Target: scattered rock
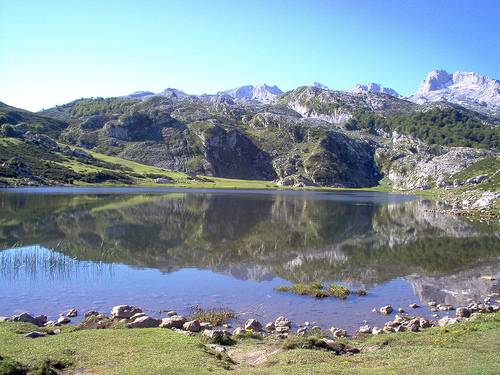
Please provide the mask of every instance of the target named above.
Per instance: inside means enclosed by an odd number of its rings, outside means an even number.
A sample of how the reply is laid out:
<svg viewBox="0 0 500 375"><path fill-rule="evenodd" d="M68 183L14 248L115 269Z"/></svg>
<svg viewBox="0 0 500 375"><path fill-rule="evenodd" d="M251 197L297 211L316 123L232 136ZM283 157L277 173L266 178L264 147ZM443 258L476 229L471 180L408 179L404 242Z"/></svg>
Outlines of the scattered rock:
<svg viewBox="0 0 500 375"><path fill-rule="evenodd" d="M170 311L165 311L165 314L169 317L176 315L177 315L177 312L174 310L168 310Z"/></svg>
<svg viewBox="0 0 500 375"><path fill-rule="evenodd" d="M140 316L136 318L131 322L126 325L130 328L151 328L160 326L161 320L152 318L153 317L145 316Z"/></svg>
<svg viewBox="0 0 500 375"><path fill-rule="evenodd" d="M291 322L288 318L281 316L275 320L275 324L274 322L276 328L281 327L291 327Z"/></svg>
<svg viewBox="0 0 500 375"><path fill-rule="evenodd" d="M258 332L262 330L262 325L258 320L252 319L248 319L243 327L247 330L252 330Z"/></svg>
<svg viewBox="0 0 500 375"><path fill-rule="evenodd" d="M460 307L456 309L456 317L459 318L469 318L471 314L471 310L469 308L465 307Z"/></svg>
<svg viewBox="0 0 500 375"><path fill-rule="evenodd" d="M431 307L436 307L438 305L436 301L430 301L429 303L428 301L428 306Z"/></svg>
<svg viewBox="0 0 500 375"><path fill-rule="evenodd" d="M70 310L69 310L66 315L66 316L72 318L70 317L74 317L78 316L78 311L74 308Z"/></svg>
<svg viewBox="0 0 500 375"><path fill-rule="evenodd" d="M302 335L306 333L308 328L306 327L300 327L302 328L298 328L296 332L298 332L296 333Z"/></svg>
<svg viewBox="0 0 500 375"><path fill-rule="evenodd" d="M90 310L92 311L87 311L84 315L85 318L88 318L92 316L98 316L99 314L100 313L94 310Z"/></svg>
<svg viewBox="0 0 500 375"><path fill-rule="evenodd" d="M275 330L275 326L274 322L270 322L265 325L265 329L269 332L271 332Z"/></svg>
<svg viewBox="0 0 500 375"><path fill-rule="evenodd" d="M54 325L63 325L68 324L72 321L67 317L62 315L56 320Z"/></svg>
<svg viewBox="0 0 500 375"><path fill-rule="evenodd" d="M43 337L47 336L47 334L43 332L36 331L32 331L24 335L25 337L34 339L35 338Z"/></svg>
<svg viewBox="0 0 500 375"><path fill-rule="evenodd" d="M171 317L162 319L162 324L161 322L160 327L165 328L173 328L182 329L184 324L187 321L185 317L178 315L176 315Z"/></svg>
<svg viewBox="0 0 500 375"><path fill-rule="evenodd" d="M334 337L338 338L339 337L347 337L347 332L346 330L335 327L331 327L330 330Z"/></svg>
<svg viewBox="0 0 500 375"><path fill-rule="evenodd" d="M378 327L373 327L371 331L372 334L374 335L378 335L383 333L383 329L382 329Z"/></svg>
<svg viewBox="0 0 500 375"><path fill-rule="evenodd" d="M288 333L290 331L290 327L288 326L276 326L275 331L278 333Z"/></svg>
<svg viewBox="0 0 500 375"><path fill-rule="evenodd" d="M442 311L450 311L454 309L455 308L451 305L447 304L439 304L438 307L439 310Z"/></svg>
<svg viewBox="0 0 500 375"><path fill-rule="evenodd" d="M134 320L138 318L146 316L146 314L144 313L139 313L135 314L129 319L133 321Z"/></svg>
<svg viewBox="0 0 500 375"><path fill-rule="evenodd" d="M458 320L457 318L446 317L442 317L438 322L438 325L441 327L445 327L455 323L459 321Z"/></svg>
<svg viewBox="0 0 500 375"><path fill-rule="evenodd" d="M11 316L11 320L15 322L24 322L33 324L38 326L42 326L47 322L47 318L45 315L41 315L34 317L31 315L27 313L22 313L22 314Z"/></svg>
<svg viewBox="0 0 500 375"><path fill-rule="evenodd" d="M224 346L215 344L210 344L206 345L206 347L214 351L219 352L221 353L226 351L226 348Z"/></svg>
<svg viewBox="0 0 500 375"><path fill-rule="evenodd" d="M223 335L223 331L221 330L219 330L205 329L202 334L206 337L213 340L216 340L222 337Z"/></svg>
<svg viewBox="0 0 500 375"><path fill-rule="evenodd" d="M483 275L485 276L481 276L480 278L485 280L492 281L496 280L495 276L489 275Z"/></svg>
<svg viewBox="0 0 500 375"><path fill-rule="evenodd" d="M361 326L358 330L358 332L362 334L366 334L371 333L372 329L369 325L365 325Z"/></svg>
<svg viewBox="0 0 500 375"><path fill-rule="evenodd" d="M409 305L409 307L415 309L420 307L418 304L414 303L413 303Z"/></svg>
<svg viewBox="0 0 500 375"><path fill-rule="evenodd" d="M405 311L404 309L400 307L399 309L398 307L398 312L402 314L406 312Z"/></svg>
<svg viewBox="0 0 500 375"><path fill-rule="evenodd" d="M200 323L197 319L183 323L183 329L187 331L194 332L199 332L201 328Z"/></svg>
<svg viewBox="0 0 500 375"><path fill-rule="evenodd" d="M211 330L213 329L213 325L211 323L207 322L201 322L200 325L200 330Z"/></svg>
<svg viewBox="0 0 500 375"><path fill-rule="evenodd" d="M359 296L365 296L367 295L367 291L363 289L357 289L355 293Z"/></svg>
<svg viewBox="0 0 500 375"><path fill-rule="evenodd" d="M392 313L393 309L392 306L388 305L384 306L379 309L380 313L385 314L383 315L387 315L391 313Z"/></svg>
<svg viewBox="0 0 500 375"><path fill-rule="evenodd" d="M126 305L118 305L113 307L111 313L113 318L120 319L126 318L127 319L131 318L134 315L138 313L143 313L142 309L139 308L134 306Z"/></svg>
<svg viewBox="0 0 500 375"><path fill-rule="evenodd" d="M243 335L247 333L247 330L245 328L239 327L235 329L232 333L232 335L237 336Z"/></svg>

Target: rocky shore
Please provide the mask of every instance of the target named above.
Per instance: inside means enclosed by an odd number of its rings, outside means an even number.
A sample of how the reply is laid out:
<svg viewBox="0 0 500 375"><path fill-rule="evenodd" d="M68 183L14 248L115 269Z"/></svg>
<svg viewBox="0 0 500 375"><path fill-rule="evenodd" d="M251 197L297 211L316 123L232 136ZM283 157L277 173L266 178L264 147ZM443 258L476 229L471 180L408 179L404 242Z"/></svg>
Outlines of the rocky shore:
<svg viewBox="0 0 500 375"><path fill-rule="evenodd" d="M77 325L78 329L130 328L134 329L159 327L190 336L200 335L210 349L219 352L225 352L228 345L234 344L234 339L249 337L258 338L271 337L282 339L315 335L321 339L314 341L314 346L341 354L353 354L360 351L356 348L350 347L336 340L343 337L388 334L399 332L420 332L428 328L437 326L444 327L460 322L474 320L482 313L492 313L500 311L500 301L498 292L489 295L482 301L472 301L466 306L456 306L432 301L425 307L414 303L409 305L409 313L400 307L392 320L388 320L383 326L371 326L366 319L356 332L349 334L347 330L334 326L328 329L309 322L295 324L285 316L280 316L265 325L258 320L250 318L234 327L230 324L238 319L231 319L220 324L216 324L191 317L179 315L175 310L163 311L165 317L157 318L147 315L140 307L128 305L118 305L113 307L109 315L92 310L84 313L82 322ZM8 317L0 317L0 322L26 322L44 329L30 331L25 336L32 339L60 334L62 326L70 324L72 319L80 314L75 308L63 313L55 320L48 320L47 316L24 313ZM389 316L396 312L392 306L388 305L378 308L374 308L372 313ZM428 308L436 319L429 319L418 314L418 310ZM441 311L447 315L437 319ZM211 320L208 314L206 320Z"/></svg>

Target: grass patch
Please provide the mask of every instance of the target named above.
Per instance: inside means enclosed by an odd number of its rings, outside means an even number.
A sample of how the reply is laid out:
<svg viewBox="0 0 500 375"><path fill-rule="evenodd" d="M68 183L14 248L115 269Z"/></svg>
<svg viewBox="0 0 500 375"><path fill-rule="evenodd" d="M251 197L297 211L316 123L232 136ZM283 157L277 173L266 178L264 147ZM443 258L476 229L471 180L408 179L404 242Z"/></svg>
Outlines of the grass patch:
<svg viewBox="0 0 500 375"><path fill-rule="evenodd" d="M215 326L219 326L228 322L232 319L236 318L237 314L233 310L226 308L222 307L216 308L202 308L199 306L194 306L190 315L190 318L194 320L195 319L201 322L207 322Z"/></svg>
<svg viewBox="0 0 500 375"><path fill-rule="evenodd" d="M325 288L322 283L318 282L314 282L312 283L298 283L291 286L280 286L274 289L283 292L290 292L301 295L308 295L317 298L335 297L343 299L347 297L350 293L349 289L343 286L339 285L332 284Z"/></svg>

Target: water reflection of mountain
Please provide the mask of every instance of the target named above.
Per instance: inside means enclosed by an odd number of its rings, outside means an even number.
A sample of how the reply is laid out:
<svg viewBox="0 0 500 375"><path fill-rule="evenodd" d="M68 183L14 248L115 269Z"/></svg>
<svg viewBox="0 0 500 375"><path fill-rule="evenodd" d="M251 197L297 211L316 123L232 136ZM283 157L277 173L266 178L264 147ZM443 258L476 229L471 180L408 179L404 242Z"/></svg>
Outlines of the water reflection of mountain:
<svg viewBox="0 0 500 375"><path fill-rule="evenodd" d="M174 193L162 195L36 195L0 193L0 248L38 244L78 259L111 262L155 268L168 272L187 267L216 270L239 278L266 279L277 276L292 280L334 279L366 284L379 283L396 277L414 274L435 277L451 274L472 267L479 262L492 261L500 257L498 236L457 217L426 212L427 203L420 201L392 204L314 199L299 195Z"/></svg>

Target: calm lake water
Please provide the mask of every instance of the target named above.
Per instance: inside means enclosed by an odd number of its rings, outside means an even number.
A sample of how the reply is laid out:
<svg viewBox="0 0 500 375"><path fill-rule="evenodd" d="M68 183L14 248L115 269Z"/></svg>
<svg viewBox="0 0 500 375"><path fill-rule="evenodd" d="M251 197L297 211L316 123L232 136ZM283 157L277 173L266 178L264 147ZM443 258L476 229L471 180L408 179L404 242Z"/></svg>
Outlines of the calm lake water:
<svg viewBox="0 0 500 375"><path fill-rule="evenodd" d="M480 275L493 274L500 280L500 241L494 229L482 223L427 211L434 207L430 202L399 195L365 192L304 192L153 189L34 188L0 190L0 315L10 315L26 311L55 318L60 313L71 308L109 312L114 304L134 304L157 316L160 310L174 309L186 315L193 306L210 307L226 306L241 313L241 320L254 316L266 322L284 314L296 324L315 322L326 328L332 325L354 330L367 320L374 325L388 320L370 311L386 304L407 309L409 303L425 304L430 300L462 305L469 299L500 291L499 283L480 279ZM276 286L311 281L333 282L345 285L352 289L363 288L369 291L367 297L349 296L345 301L332 298L318 299L274 291ZM428 309L421 308L417 313L430 316Z"/></svg>

